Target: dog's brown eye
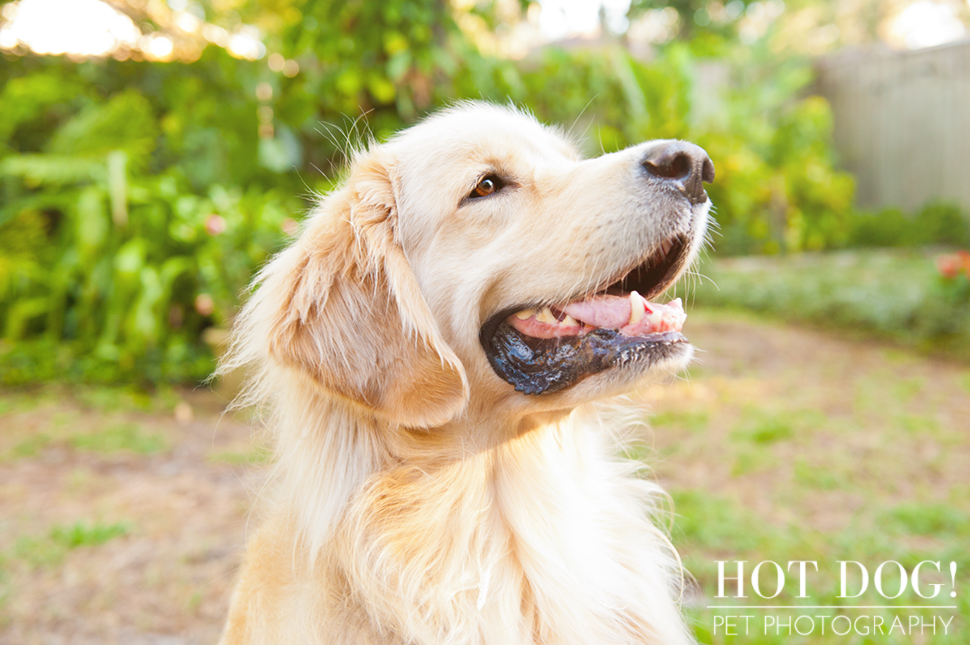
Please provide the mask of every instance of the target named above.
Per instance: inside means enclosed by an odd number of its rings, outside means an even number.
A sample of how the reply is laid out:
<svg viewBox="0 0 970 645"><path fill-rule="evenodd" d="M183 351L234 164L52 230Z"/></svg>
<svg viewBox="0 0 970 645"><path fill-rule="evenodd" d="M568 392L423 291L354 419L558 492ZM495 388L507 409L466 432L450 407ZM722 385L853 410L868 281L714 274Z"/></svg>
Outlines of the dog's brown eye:
<svg viewBox="0 0 970 645"><path fill-rule="evenodd" d="M502 187L502 182L496 175L487 175L481 179L469 196L472 198L485 197L494 193Z"/></svg>

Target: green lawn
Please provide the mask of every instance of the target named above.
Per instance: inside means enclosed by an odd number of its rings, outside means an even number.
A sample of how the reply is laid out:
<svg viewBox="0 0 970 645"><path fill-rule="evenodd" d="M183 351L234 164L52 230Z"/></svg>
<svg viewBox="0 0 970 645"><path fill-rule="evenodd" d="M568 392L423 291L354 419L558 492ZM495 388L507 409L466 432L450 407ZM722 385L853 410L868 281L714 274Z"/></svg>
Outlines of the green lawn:
<svg viewBox="0 0 970 645"><path fill-rule="evenodd" d="M652 461L657 475L672 496L676 513L672 537L693 577L686 603L701 643L840 643L845 644L968 643L970 539L970 368L926 359L902 350L840 340L828 334L788 328L716 308L690 312L685 332L702 351L688 379L646 392L654 402ZM763 629L765 616L785 620L801 615L861 617L860 632L873 617L883 617L886 631L897 614L905 623L909 616L952 618L949 636L918 633L868 634L821 634L820 618L809 637ZM881 598L874 590L874 571L883 561L898 561L909 572L922 560L941 561L942 574L922 567L922 593L929 595L932 583L943 584L936 599L919 598L910 587L896 599ZM809 569L806 598L800 598L795 564L782 593L772 600L758 598L749 586L752 567L767 559L786 567L789 561L817 560L819 572ZM870 576L868 592L857 598L839 598L839 560L864 563ZM746 561L746 599L717 598L717 561L728 561L729 577L741 559ZM722 624L715 632L715 616L752 615L749 632L727 637ZM851 609L860 605L956 605L957 610ZM882 582L887 596L895 595L900 582L896 565L887 565ZM839 605L845 609L766 610L754 605ZM776 581L773 565L762 566L762 594L771 596ZM854 594L860 583L850 567L849 593ZM956 586L951 583L949 562L957 563ZM744 610L711 609L715 605L742 605ZM845 631L845 619L839 619L837 631Z"/></svg>

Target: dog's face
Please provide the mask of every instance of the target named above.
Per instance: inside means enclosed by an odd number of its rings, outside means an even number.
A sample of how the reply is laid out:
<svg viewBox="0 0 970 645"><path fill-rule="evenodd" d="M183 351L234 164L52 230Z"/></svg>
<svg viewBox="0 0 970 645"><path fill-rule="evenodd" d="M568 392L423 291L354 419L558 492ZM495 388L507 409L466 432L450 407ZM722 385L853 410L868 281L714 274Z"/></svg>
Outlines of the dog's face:
<svg viewBox="0 0 970 645"><path fill-rule="evenodd" d="M710 204L702 184L713 179L713 165L700 148L678 142L654 141L593 159L582 159L571 144L530 117L492 106L477 105L441 114L403 133L387 146L397 161L399 234L422 291L444 335L480 386L533 406L570 405L627 389L648 371L679 369L689 360L691 348L679 331L683 316L678 303L667 307L641 303L664 292L688 266L703 240ZM629 324L652 317L655 323Z"/></svg>
<svg viewBox="0 0 970 645"><path fill-rule="evenodd" d="M300 312L269 331L275 357L311 373L325 387L406 425L440 424L465 407L469 395L521 411L567 409L583 402L626 391L651 372L681 369L690 358L691 347L680 332L684 317L679 301L662 305L648 301L662 294L687 269L703 241L710 205L702 183L713 179L714 166L700 147L677 141L653 141L593 159L583 159L559 133L514 110L476 103L442 112L368 152L356 161L346 187L324 204L302 235L303 258L291 270L315 275L292 275L287 306ZM347 323L356 334L333 329ZM316 264L332 267L317 276Z"/></svg>

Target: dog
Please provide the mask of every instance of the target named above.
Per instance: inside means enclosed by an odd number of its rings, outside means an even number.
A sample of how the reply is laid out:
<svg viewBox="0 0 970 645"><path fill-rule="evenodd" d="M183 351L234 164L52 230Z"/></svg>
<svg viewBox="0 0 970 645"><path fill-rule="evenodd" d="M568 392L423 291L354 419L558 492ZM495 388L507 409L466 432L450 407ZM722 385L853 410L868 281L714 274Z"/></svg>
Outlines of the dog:
<svg viewBox="0 0 970 645"><path fill-rule="evenodd" d="M624 437L611 420L617 404L597 405L687 365L693 350L681 331L685 316L680 301L652 303L688 269L703 243L711 204L703 184L714 179L714 166L701 147L678 140L653 141L587 160L565 134L514 108L474 102L455 105L352 157L348 178L310 213L294 243L271 260L255 279L253 292L237 318L222 373L246 367L253 376L239 405L262 405L277 445L266 519L251 538L221 640L223 644L458 644L693 643L679 607L683 576L676 553L653 519L663 491L638 473L639 464L621 457Z"/></svg>

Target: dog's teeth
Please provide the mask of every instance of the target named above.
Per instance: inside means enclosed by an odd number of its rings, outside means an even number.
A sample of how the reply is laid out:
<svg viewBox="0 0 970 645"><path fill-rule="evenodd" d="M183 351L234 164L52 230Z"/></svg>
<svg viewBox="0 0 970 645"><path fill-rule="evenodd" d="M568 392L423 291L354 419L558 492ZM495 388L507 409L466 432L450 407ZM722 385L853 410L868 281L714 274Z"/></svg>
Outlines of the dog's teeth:
<svg viewBox="0 0 970 645"><path fill-rule="evenodd" d="M578 326L581 324L577 320L566 314L566 317L562 320L560 324L564 326Z"/></svg>
<svg viewBox="0 0 970 645"><path fill-rule="evenodd" d="M550 307L544 307L536 316L535 318L537 322L545 323L550 324L559 324L559 322L556 318L552 313Z"/></svg>
<svg viewBox="0 0 970 645"><path fill-rule="evenodd" d="M532 317L537 312L533 309L525 309L514 314L517 319L525 320Z"/></svg>
<svg viewBox="0 0 970 645"><path fill-rule="evenodd" d="M635 290L630 293L631 312L629 320L629 324L637 324L643 317L646 309L644 300Z"/></svg>

